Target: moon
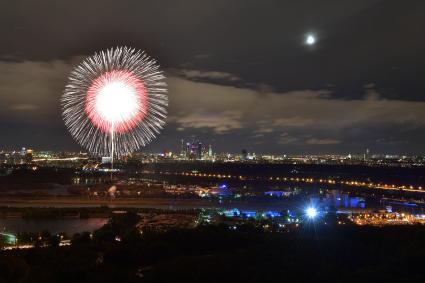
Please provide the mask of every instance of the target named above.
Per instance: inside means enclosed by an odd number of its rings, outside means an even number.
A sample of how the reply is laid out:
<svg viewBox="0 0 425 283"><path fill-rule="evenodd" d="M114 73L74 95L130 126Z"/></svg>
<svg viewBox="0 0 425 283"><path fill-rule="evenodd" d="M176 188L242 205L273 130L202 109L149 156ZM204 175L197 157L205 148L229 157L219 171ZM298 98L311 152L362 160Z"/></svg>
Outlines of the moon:
<svg viewBox="0 0 425 283"><path fill-rule="evenodd" d="M309 34L308 36L307 34L306 40L307 41L305 41L307 45L314 45L316 43L316 39L313 35Z"/></svg>

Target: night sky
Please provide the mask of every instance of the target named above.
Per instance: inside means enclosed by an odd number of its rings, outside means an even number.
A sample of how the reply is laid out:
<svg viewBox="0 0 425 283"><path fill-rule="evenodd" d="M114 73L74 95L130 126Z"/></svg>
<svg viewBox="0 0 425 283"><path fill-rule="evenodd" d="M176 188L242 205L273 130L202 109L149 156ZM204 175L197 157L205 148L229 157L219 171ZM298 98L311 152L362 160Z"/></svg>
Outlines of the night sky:
<svg viewBox="0 0 425 283"><path fill-rule="evenodd" d="M145 50L159 61L168 77L170 104L168 122L161 136L144 150L156 152L168 149L177 150L180 138L195 138L212 144L216 151L240 152L242 148L259 153L363 153L368 147L372 153L425 154L425 1L376 0L275 0L179 0L123 1L109 0L73 1L17 0L2 2L0 6L0 106L0 149L15 149L24 146L36 149L69 150L81 149L63 125L59 101L70 70L86 56L107 48L126 45ZM317 39L314 45L305 44L309 34Z"/></svg>

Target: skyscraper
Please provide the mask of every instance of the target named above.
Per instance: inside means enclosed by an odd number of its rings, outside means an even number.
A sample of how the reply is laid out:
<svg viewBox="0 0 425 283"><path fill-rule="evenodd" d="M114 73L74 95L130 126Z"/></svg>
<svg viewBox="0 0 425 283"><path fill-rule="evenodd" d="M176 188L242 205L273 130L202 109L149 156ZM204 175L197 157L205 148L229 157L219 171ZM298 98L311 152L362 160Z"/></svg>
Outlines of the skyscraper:
<svg viewBox="0 0 425 283"><path fill-rule="evenodd" d="M180 157L194 160L209 159L213 159L213 154L212 145L204 145L201 140L196 139L192 139L192 141L190 142L185 142L184 139L181 139L180 148Z"/></svg>
<svg viewBox="0 0 425 283"><path fill-rule="evenodd" d="M196 159L202 159L203 155L202 153L203 153L202 147L202 143L198 140L196 143Z"/></svg>
<svg viewBox="0 0 425 283"><path fill-rule="evenodd" d="M184 142L184 141L185 140L181 139L180 155L182 157L186 157L186 148Z"/></svg>
<svg viewBox="0 0 425 283"><path fill-rule="evenodd" d="M212 146L211 143L208 148L208 157L210 157L210 159L213 155Z"/></svg>

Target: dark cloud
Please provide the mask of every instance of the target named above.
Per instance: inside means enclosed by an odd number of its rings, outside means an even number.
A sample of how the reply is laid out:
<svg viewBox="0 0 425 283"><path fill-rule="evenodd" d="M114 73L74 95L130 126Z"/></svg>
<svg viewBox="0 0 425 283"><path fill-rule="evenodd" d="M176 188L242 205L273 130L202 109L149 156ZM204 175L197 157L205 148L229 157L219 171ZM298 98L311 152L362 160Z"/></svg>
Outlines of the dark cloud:
<svg viewBox="0 0 425 283"><path fill-rule="evenodd" d="M243 0L128 1L98 0L87 1L21 0L4 3L0 12L0 32L2 39L0 51L0 129L3 133L0 147L32 146L39 148L69 149L78 148L67 133L61 121L59 100L69 71L84 56L112 46L129 45L144 49L153 56L168 70L170 90L170 118L164 134L147 149L156 151L166 148L177 148L179 138L196 135L207 142L213 142L220 151L239 151L242 147L257 151L278 152L355 152L370 148L380 152L386 151L407 153L424 152L425 132L425 117L422 113L425 105L425 57L423 53L425 49L425 2L421 0L404 1L394 0L335 0L265 1ZM315 34L317 45L307 47L303 42L307 33Z"/></svg>
<svg viewBox="0 0 425 283"><path fill-rule="evenodd" d="M182 76L191 80L200 81L204 80L207 81L215 81L234 82L241 81L241 78L233 74L225 72L217 71L203 71L197 70L179 69L175 69L173 70L169 70L172 74L173 72L176 74Z"/></svg>

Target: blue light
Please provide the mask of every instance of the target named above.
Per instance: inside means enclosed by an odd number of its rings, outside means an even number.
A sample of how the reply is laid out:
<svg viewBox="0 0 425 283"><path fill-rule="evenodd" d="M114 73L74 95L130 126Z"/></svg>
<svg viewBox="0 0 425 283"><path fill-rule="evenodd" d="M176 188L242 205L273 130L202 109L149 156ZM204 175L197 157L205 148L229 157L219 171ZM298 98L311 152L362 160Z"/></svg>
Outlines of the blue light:
<svg viewBox="0 0 425 283"><path fill-rule="evenodd" d="M271 197L282 197L284 196L284 192L282 191L266 191L264 194Z"/></svg>
<svg viewBox="0 0 425 283"><path fill-rule="evenodd" d="M222 184L220 187L220 188L225 189L227 188L227 185L226 184Z"/></svg>
<svg viewBox="0 0 425 283"><path fill-rule="evenodd" d="M226 210L222 213L227 217L235 217L240 216L241 212L236 208L230 210Z"/></svg>
<svg viewBox="0 0 425 283"><path fill-rule="evenodd" d="M243 211L242 214L247 218L251 218L256 217L256 212L254 211Z"/></svg>
<svg viewBox="0 0 425 283"><path fill-rule="evenodd" d="M263 214L265 217L272 218L277 217L281 217L281 213L274 211L268 211Z"/></svg>
<svg viewBox="0 0 425 283"><path fill-rule="evenodd" d="M313 207L310 207L306 209L306 214L308 218L313 219L318 215L318 213L317 209Z"/></svg>

